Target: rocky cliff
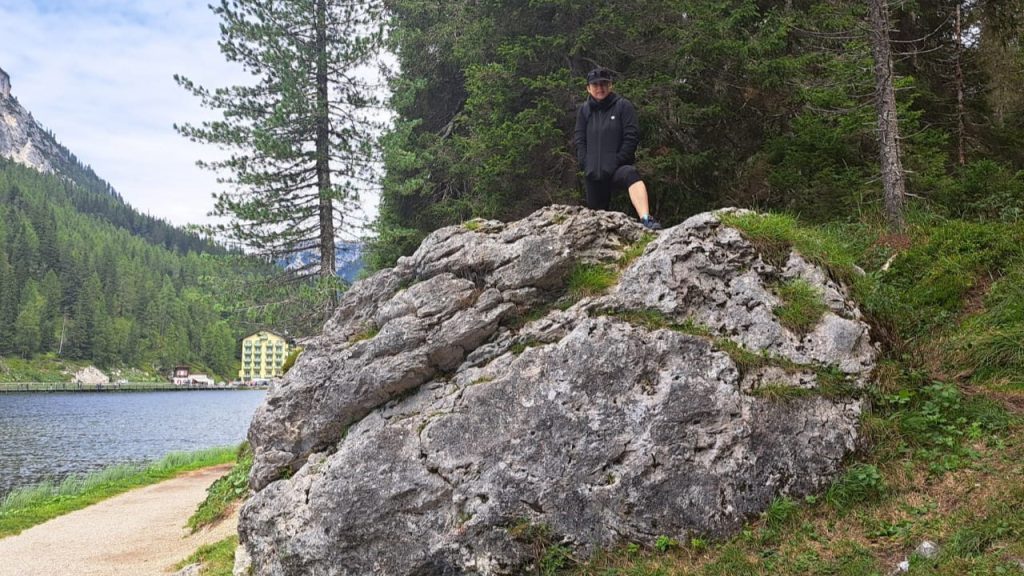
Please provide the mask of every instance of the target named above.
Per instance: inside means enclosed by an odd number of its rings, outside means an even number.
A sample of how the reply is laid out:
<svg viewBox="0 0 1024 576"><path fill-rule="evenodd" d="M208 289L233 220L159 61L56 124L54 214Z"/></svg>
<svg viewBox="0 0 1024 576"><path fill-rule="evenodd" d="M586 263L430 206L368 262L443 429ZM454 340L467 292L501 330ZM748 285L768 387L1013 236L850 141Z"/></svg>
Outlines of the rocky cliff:
<svg viewBox="0 0 1024 576"><path fill-rule="evenodd" d="M0 67L0 99L10 98L11 94L11 90L10 81L9 75Z"/></svg>
<svg viewBox="0 0 1024 576"><path fill-rule="evenodd" d="M876 357L864 322L842 287L796 253L768 258L714 214L699 215L652 238L623 214L553 206L513 224L478 221L433 232L414 255L350 288L335 316L257 412L248 435L257 456L250 481L256 492L242 510L239 531L254 574L352 575L519 574L535 562L540 544L557 544L581 556L624 541L650 543L656 536L727 535L783 493L796 497L822 489L838 474L844 457L855 447L861 404L859 395ZM796 281L812 287L823 309L805 329L790 328L778 318L781 288Z"/></svg>
<svg viewBox="0 0 1024 576"><path fill-rule="evenodd" d="M29 112L12 96L9 76L0 68L0 156L47 173L57 172L59 165L70 161L67 151L60 146L50 134L37 123Z"/></svg>

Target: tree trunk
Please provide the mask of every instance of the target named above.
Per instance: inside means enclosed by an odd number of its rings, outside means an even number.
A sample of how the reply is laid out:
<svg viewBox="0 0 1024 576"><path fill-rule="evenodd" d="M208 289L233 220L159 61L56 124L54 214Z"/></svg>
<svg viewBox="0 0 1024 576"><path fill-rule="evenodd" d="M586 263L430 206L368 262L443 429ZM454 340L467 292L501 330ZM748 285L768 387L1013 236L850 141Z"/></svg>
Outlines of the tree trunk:
<svg viewBox="0 0 1024 576"><path fill-rule="evenodd" d="M963 167L966 163L965 142L966 138L965 133L964 81L962 65L963 47L962 10L961 2L959 0L956 5L955 22L955 83L957 98L957 107L956 111L957 121L957 138L958 164Z"/></svg>
<svg viewBox="0 0 1024 576"><path fill-rule="evenodd" d="M885 217L890 230L899 231L904 227L905 182L901 159L899 130L894 85L893 63L890 44L888 8L885 0L870 0L869 11L871 34L871 43L876 84L875 102L878 121L881 170L884 192Z"/></svg>
<svg viewBox="0 0 1024 576"><path fill-rule="evenodd" d="M316 102L316 116L315 120L316 140L315 145L317 181L319 201L319 220L320 276L326 278L334 277L335 272L335 238L333 216L333 195L329 162L330 152L330 120L328 83L327 40L327 0L315 0Z"/></svg>

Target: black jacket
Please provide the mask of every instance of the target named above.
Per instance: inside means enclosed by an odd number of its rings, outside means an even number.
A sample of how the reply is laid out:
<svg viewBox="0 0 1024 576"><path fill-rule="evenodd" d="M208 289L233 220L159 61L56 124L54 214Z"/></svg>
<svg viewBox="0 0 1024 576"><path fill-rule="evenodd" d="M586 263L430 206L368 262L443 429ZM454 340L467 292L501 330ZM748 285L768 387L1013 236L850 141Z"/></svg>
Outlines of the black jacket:
<svg viewBox="0 0 1024 576"><path fill-rule="evenodd" d="M613 93L600 102L590 98L580 107L577 117L574 139L579 166L588 179L599 180L611 178L619 166L635 163L635 155L639 140L639 130L636 110L630 101Z"/></svg>

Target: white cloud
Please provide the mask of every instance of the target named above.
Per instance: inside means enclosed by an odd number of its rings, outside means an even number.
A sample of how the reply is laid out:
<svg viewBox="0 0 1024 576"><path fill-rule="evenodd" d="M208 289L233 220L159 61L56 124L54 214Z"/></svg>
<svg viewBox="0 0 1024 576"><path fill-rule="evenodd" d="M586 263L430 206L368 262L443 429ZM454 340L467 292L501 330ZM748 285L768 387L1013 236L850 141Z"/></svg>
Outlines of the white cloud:
<svg viewBox="0 0 1024 576"><path fill-rule="evenodd" d="M0 66L11 75L12 92L39 122L56 134L59 140L113 186L134 207L177 224L210 222L206 215L213 207L212 193L220 189L213 174L195 167L195 160L216 153L215 148L192 143L174 132L173 123L197 123L214 116L200 107L198 100L174 83L173 74L183 74L202 85L212 87L246 82L249 77L237 66L228 64L218 50L218 18L207 8L207 0L0 0Z"/></svg>

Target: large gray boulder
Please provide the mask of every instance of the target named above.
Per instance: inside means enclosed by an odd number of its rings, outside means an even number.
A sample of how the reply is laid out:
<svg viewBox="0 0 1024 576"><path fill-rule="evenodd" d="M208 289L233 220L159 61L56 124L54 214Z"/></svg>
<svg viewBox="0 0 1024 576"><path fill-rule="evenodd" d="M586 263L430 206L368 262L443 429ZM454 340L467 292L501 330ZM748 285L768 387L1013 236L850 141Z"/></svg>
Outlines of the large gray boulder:
<svg viewBox="0 0 1024 576"><path fill-rule="evenodd" d="M649 240L643 228L625 215L556 205L513 224L480 221L432 233L413 256L351 287L335 316L257 412L248 435L256 455L250 483L257 492L242 509L239 532L255 575L347 575L518 574L529 568L543 546L556 544L579 556L626 541L648 543L660 536L726 536L781 495L801 496L822 489L839 473L843 459L855 448L861 405L858 392L873 368L875 355L866 326L844 289L794 251L782 264L773 264L715 214L702 214L659 234L633 262L623 261L625 251ZM773 312L781 303L773 288L798 277L815 286L827 308L815 326L800 334L785 327ZM605 294L567 296L569 277L580 263L607 263L620 278Z"/></svg>

